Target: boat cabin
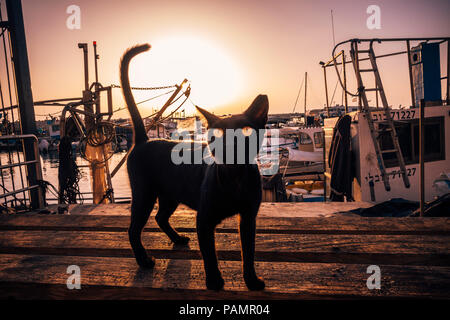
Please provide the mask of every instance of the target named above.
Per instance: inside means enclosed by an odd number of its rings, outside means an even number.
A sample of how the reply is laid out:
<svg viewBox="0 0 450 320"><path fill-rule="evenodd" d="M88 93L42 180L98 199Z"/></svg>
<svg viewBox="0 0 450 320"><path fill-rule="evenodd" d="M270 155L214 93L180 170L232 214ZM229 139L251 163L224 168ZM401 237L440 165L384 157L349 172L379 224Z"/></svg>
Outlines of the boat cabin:
<svg viewBox="0 0 450 320"><path fill-rule="evenodd" d="M306 152L323 152L323 146L324 142L323 133L323 129L320 127L282 127L279 131L280 146L286 145L293 149ZM277 130L276 128L271 130Z"/></svg>

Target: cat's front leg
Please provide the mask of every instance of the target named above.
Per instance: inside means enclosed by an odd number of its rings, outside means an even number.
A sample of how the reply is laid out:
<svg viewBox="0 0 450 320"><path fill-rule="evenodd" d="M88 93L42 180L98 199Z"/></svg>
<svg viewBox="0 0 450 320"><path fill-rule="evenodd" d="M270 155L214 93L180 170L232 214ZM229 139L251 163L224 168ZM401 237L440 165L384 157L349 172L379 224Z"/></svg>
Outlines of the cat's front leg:
<svg viewBox="0 0 450 320"><path fill-rule="evenodd" d="M255 242L256 230L256 215L241 213L240 218L239 228L241 243L244 280L249 290L262 290L265 288L265 284L263 280L257 277L254 265Z"/></svg>
<svg viewBox="0 0 450 320"><path fill-rule="evenodd" d="M199 211L197 215L197 232L200 250L203 258L206 277L206 285L208 289L213 290L219 290L223 289L224 281L222 277L219 269L216 255L215 244L215 239L214 234L216 225L212 222L208 220L205 212Z"/></svg>

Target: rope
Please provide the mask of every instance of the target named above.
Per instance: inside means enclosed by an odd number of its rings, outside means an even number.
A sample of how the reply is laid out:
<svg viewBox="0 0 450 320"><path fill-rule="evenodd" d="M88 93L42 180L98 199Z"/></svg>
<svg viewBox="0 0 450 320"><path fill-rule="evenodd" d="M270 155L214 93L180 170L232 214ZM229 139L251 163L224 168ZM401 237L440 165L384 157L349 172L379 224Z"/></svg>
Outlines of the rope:
<svg viewBox="0 0 450 320"><path fill-rule="evenodd" d="M330 101L329 100L330 104L332 104L333 99L334 99L337 87L339 82L337 81L334 89L333 94Z"/></svg>
<svg viewBox="0 0 450 320"><path fill-rule="evenodd" d="M54 197L58 199L58 190L49 182L45 180L38 180L37 182L39 185L42 191L43 191L44 199L45 206L47 206L47 202L46 197L47 192L51 193ZM50 188L51 186L51 190Z"/></svg>
<svg viewBox="0 0 450 320"><path fill-rule="evenodd" d="M45 117L49 116L51 117L53 116L61 113L61 111L57 111L57 112L45 114L35 114L36 116Z"/></svg>
<svg viewBox="0 0 450 320"><path fill-rule="evenodd" d="M102 122L97 123L95 127L89 130L86 135L86 139L88 144L94 147L97 147L109 143L114 139L115 135L114 125L109 122L102 121Z"/></svg>
<svg viewBox="0 0 450 320"><path fill-rule="evenodd" d="M138 105L160 97L166 95L170 93L172 93L176 90L171 90L169 91L156 96L146 99L136 103L136 105ZM127 107L122 107L113 111L113 113L123 110L127 109Z"/></svg>
<svg viewBox="0 0 450 320"><path fill-rule="evenodd" d="M103 121L98 123L97 123L95 127L89 130L84 137L82 137L79 143L79 151L81 156L86 160L92 164L94 160L89 158L86 153L86 149L87 145L95 147L103 146L107 144L112 143L116 137L115 127L114 123ZM96 159L95 160L97 164L104 163L110 159L114 153L114 147L107 155L104 149L104 159L100 161Z"/></svg>
<svg viewBox="0 0 450 320"><path fill-rule="evenodd" d="M335 51L338 46L342 44L344 42L337 44L334 48L332 52L333 65L335 70L336 71L338 80L344 92L345 92L351 96L354 97L358 97L359 95L359 87L356 94L354 94L346 90L339 73L337 66L337 62L335 56Z"/></svg>
<svg viewBox="0 0 450 320"><path fill-rule="evenodd" d="M288 151L288 156L287 161L285 165L285 166L282 176L282 178L283 180L287 171L287 169L289 165L290 158L289 157L289 153Z"/></svg>
<svg viewBox="0 0 450 320"><path fill-rule="evenodd" d="M293 109L292 113L294 113L296 108L297 104L301 91L303 87L303 83L305 78L302 78L302 81L299 88L297 96Z"/></svg>
<svg viewBox="0 0 450 320"><path fill-rule="evenodd" d="M169 91L156 96L146 99L136 103L137 105L140 104L141 104L160 97L166 95L170 93L172 93L176 90L171 90Z"/></svg>
<svg viewBox="0 0 450 320"><path fill-rule="evenodd" d="M287 146L291 145L295 146L297 144L294 142L290 142L292 143L287 143L275 145L272 145L269 147L266 148L269 149L273 147L276 148L276 147Z"/></svg>
<svg viewBox="0 0 450 320"><path fill-rule="evenodd" d="M151 128L161 123L171 117L189 98L190 94L190 87L187 87L189 88L185 91L175 99L168 105L166 106L168 107L175 103L176 102L184 95L187 97L185 99L174 111L164 118L157 119L156 122L154 119L151 124L147 125L146 126L147 130L149 128ZM144 119L152 117L159 114L161 112L159 111L157 112L142 119Z"/></svg>
<svg viewBox="0 0 450 320"><path fill-rule="evenodd" d="M105 191L105 193L102 197L101 201L98 203L103 203L104 200L108 198L110 200L111 200L111 196L113 193L113 189L109 188Z"/></svg>
<svg viewBox="0 0 450 320"><path fill-rule="evenodd" d="M176 111L180 109L183 104L188 100L188 95L183 102L174 110L167 116L166 117L161 119L157 121L158 124L164 121L172 116Z"/></svg>

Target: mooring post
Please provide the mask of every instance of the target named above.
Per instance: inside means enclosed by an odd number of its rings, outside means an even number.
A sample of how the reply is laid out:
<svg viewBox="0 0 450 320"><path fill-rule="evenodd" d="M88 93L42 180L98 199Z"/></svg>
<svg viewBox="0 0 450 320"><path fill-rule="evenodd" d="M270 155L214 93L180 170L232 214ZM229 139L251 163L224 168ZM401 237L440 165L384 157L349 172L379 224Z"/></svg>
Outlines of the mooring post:
<svg viewBox="0 0 450 320"><path fill-rule="evenodd" d="M31 134L36 135L37 131L32 93L26 41L21 1L19 0L6 0L6 4L12 54L12 59L14 67L14 72L16 83L19 111L22 134ZM24 139L23 144L25 161L30 161L37 160L32 139ZM43 207L43 198L38 189L35 188L30 190L30 202L32 208L36 208ZM29 164L27 167L27 176L29 185L37 185L39 174L35 164Z"/></svg>

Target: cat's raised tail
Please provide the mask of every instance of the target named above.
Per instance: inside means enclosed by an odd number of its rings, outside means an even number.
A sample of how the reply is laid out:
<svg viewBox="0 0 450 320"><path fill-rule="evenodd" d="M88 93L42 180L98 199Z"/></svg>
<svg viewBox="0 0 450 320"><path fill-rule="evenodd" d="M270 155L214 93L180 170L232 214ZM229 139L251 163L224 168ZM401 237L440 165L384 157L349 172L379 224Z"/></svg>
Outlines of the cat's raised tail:
<svg viewBox="0 0 450 320"><path fill-rule="evenodd" d="M120 78L123 95L131 117L133 125L134 139L134 144L136 145L141 143L145 143L148 139L143 121L136 104L131 90L129 79L129 64L132 59L137 55L144 52L149 50L151 48L150 44L141 44L128 49L122 57L120 64Z"/></svg>

